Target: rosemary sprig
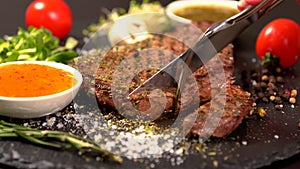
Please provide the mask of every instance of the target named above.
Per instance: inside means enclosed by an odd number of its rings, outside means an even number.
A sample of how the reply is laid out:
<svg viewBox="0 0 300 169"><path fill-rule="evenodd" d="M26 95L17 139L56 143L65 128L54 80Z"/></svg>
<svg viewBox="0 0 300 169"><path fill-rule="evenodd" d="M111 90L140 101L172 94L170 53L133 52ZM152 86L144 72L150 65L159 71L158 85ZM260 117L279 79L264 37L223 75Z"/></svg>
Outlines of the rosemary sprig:
<svg viewBox="0 0 300 169"><path fill-rule="evenodd" d="M62 149L74 148L78 150L83 153L91 151L97 153L99 153L102 157L114 162L122 163L122 158L113 154L102 148L97 144L91 140L82 138L73 134L60 131L44 130L40 130L27 127L19 125L13 123L5 122L4 120L0 120L0 138L14 138L19 137L24 139L32 143L44 146Z"/></svg>

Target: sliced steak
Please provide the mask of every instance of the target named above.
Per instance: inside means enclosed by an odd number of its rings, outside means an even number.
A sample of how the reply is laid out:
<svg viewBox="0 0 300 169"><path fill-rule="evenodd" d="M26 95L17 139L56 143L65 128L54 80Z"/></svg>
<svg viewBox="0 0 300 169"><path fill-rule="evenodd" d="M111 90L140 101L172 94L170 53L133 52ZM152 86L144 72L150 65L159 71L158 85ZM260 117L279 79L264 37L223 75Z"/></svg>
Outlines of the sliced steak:
<svg viewBox="0 0 300 169"><path fill-rule="evenodd" d="M194 78L195 77L198 89L197 92L190 82L185 82L185 87L188 88L185 92L187 97L183 98L179 98L177 110L178 111L181 109L188 109L192 105L198 104L207 102L211 99L213 95L217 94L220 89L221 85L228 85L233 83L233 49L233 45L229 45L218 54L218 58L216 57L209 61L205 66L200 68L193 73ZM140 112L142 116L151 118L152 119L157 117L158 112L153 109L151 114L148 113L144 114L146 110L150 109L150 105L152 108L159 107L163 104L159 101L159 96L156 97L157 101L155 101L150 104L148 93L142 92L132 96L131 101ZM171 112L172 113L174 109L176 88L172 87L170 88L164 89L166 100L167 100L165 109L165 113ZM216 62L221 61L219 65L223 65L223 69L217 66ZM222 74L221 71L224 71L225 74Z"/></svg>
<svg viewBox="0 0 300 169"><path fill-rule="evenodd" d="M95 55L87 56L76 65L84 75L84 81L83 88L89 93L96 96L98 102L101 107L109 109L114 109L120 112L120 108L124 110L128 110L128 114L132 113L133 116L149 117L151 119L157 119L161 114L163 109L165 113L172 113L174 108L176 87L172 86L164 89L164 94L166 98L165 103L162 103L161 94L152 94L153 100L149 101L149 91L140 92L131 96L131 102L124 103L122 100L126 96L113 93L112 88L114 88L113 79L136 70L140 67L145 67L149 68L141 71L132 78L130 83L124 86L118 84L121 90L128 90L128 93L133 90L158 71L158 68L151 68L153 60L162 63L167 63L174 59L188 48L189 39L182 39L180 40L173 38L172 34L168 34L171 36L155 35L143 41L133 44L129 44L121 42L106 52L101 51ZM232 85L234 81L233 74L234 67L233 52L233 45L229 44L204 66L193 72L199 91L190 90L186 90L190 97L180 98L177 109L178 110L184 109L193 105L201 103L202 104L197 111L202 116L207 116L210 108L218 110L218 106L211 106L211 99L218 100L222 94L226 96L226 103L225 110L220 121L219 125L214 132L213 136L218 137L222 137L227 135L233 131L241 122L244 116L250 111L252 104L249 94L237 86ZM201 135L201 129L205 121L199 116L190 133L191 134ZM120 71L118 69L121 63L130 56L133 56L132 63L140 63L134 64L128 69ZM145 57L144 49L158 49L153 53L146 53L147 57ZM193 32L186 31L182 37L193 37ZM140 114L133 113L130 108L133 106L139 111ZM189 88L194 87L187 81L184 87ZM227 92L223 93L220 91L225 87ZM189 118L186 118L185 122L189 121ZM148 111L151 107L153 111ZM151 60L147 59L150 55ZM114 101L112 95L112 94L114 94Z"/></svg>
<svg viewBox="0 0 300 169"><path fill-rule="evenodd" d="M148 68L139 72L137 76L133 77L133 78L129 86L127 84L123 86L124 88L119 90L126 90L131 91L140 85L158 71L156 68L148 69L152 66L154 60L155 61L163 63L167 63L174 59L177 56L188 48L182 43L171 37L164 36L160 35L156 35L144 41L139 42L135 44L127 44L121 43L113 47L104 57L101 61L99 68L98 66L97 74L95 80L95 91L99 104L102 106L115 109L116 108L114 104L113 99L111 95L111 89L113 80L113 76L117 78L131 73L139 68ZM121 62L129 56L134 56L131 61L132 65L130 70L126 70L119 72L119 76L115 74L117 69L121 64ZM140 51L144 49L149 49L153 50L157 49L159 53L155 52L152 55L152 52L146 53L151 55L151 61L147 59L150 58ZM137 103L146 95L142 94L138 94L132 98L133 103Z"/></svg>
<svg viewBox="0 0 300 169"><path fill-rule="evenodd" d="M100 105L109 108L115 109L116 107L112 98L111 91L111 87L113 76L115 77L119 76L114 74L117 68L125 57L135 55L133 63L142 63L139 65L132 64L132 71L136 69L135 66L147 67L151 67L149 61L136 49L142 49L146 48L151 49L163 49L160 54L155 53L151 55L151 60L156 60L163 63L168 63L188 48L185 45L175 39L165 36L155 36L151 38L133 45L124 44L120 44L110 50L102 60L100 65L97 71L97 75L95 79L95 90L98 101ZM229 45L216 55L218 56L209 61L205 66L200 68L196 71L193 74L197 82L199 92L191 91L190 96L194 96L199 98L197 103L193 97L189 97L183 100L179 99L179 105L182 105L198 104L200 99L201 102L207 102L212 98L213 89L217 91L220 86L223 85L224 81L229 84L233 82L232 78L233 70L233 45ZM131 91L140 85L158 71L158 69L147 69L138 73L138 76L133 77L131 85L124 86L124 89L119 90L127 90ZM142 112L150 108L149 99L146 91L134 95L130 98L135 107ZM176 88L175 87L165 88L164 91L167 97L167 103L165 109L166 112L171 111L174 104ZM218 67L216 63L218 61L223 62L218 65L223 65L223 67ZM124 70L121 75L132 73ZM224 71L223 78L219 71ZM153 112L154 115L162 112ZM219 79L222 83L216 82ZM212 82L211 79L216 79ZM211 82L215 84L213 86ZM180 106L177 108L180 109Z"/></svg>
<svg viewBox="0 0 300 169"><path fill-rule="evenodd" d="M243 119L250 111L252 109L253 101L249 93L245 91L238 86L234 85L227 85L226 88L225 93L220 93L214 97L211 101L205 104L200 106L194 113L187 116L183 122L183 125L186 129L192 123L194 124L191 129L190 132L191 135L205 136L211 132L212 136L217 137L224 137L230 134L234 130L241 124ZM196 121L193 123L195 115L197 116ZM225 104L223 99L227 98Z"/></svg>

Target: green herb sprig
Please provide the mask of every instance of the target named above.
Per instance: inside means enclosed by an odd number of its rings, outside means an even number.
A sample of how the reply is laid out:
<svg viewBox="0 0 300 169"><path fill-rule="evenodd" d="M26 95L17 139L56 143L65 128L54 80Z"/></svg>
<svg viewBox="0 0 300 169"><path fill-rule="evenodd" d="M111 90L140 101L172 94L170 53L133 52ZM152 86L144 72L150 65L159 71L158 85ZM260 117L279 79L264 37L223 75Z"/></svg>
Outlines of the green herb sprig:
<svg viewBox="0 0 300 169"><path fill-rule="evenodd" d="M74 148L78 150L83 153L88 152L93 152L98 153L102 157L111 161L119 163L122 163L122 158L113 154L102 148L97 144L91 140L82 138L73 134L60 131L44 130L40 130L31 128L0 120L0 138L22 138L30 142L38 145L61 149L67 149Z"/></svg>
<svg viewBox="0 0 300 169"><path fill-rule="evenodd" d="M54 36L52 34L50 31L44 28L39 28L29 27L28 30L22 29L24 28L19 28L17 34L12 36L5 35L3 39L0 39L0 63L8 62L13 61L29 61L42 60L59 62L66 63L76 57L77 57L77 53L73 49L77 46L78 42L77 40L71 37L67 39L64 46L60 46L60 40Z"/></svg>

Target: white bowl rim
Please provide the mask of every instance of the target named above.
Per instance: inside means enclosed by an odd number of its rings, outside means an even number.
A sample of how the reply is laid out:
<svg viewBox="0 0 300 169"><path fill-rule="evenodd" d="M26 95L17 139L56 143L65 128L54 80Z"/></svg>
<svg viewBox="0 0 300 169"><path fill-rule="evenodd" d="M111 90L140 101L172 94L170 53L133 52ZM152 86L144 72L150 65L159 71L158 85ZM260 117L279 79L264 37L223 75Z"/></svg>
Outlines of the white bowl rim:
<svg viewBox="0 0 300 169"><path fill-rule="evenodd" d="M178 0L174 1L170 3L166 6L166 9L169 8L173 9L175 7L178 7L174 5L179 5L180 3L180 7L193 4L209 4L213 5L214 4L218 4L226 6L229 6L237 9L237 7L238 1L234 0ZM173 8L171 8L172 6Z"/></svg>
<svg viewBox="0 0 300 169"><path fill-rule="evenodd" d="M44 100L48 100L46 99L57 97L73 91L81 86L83 79L81 73L76 69L66 64L61 63L57 62L49 61L13 61L11 62L2 63L1 62L0 67L7 65L18 64L31 64L44 65L59 69L72 73L77 81L75 85L68 89L61 92L43 96L27 97L14 97L0 96L0 102L1 100L10 101L25 101Z"/></svg>
<svg viewBox="0 0 300 169"><path fill-rule="evenodd" d="M187 6L200 4L207 5L215 5L213 4L222 5L227 7L231 7L232 9L236 9L238 13L237 4L238 6L238 1L232 0L177 0L168 4L165 9L165 13L170 17L180 22L187 23L193 22L190 19L184 18L174 14L173 11L175 9L181 8Z"/></svg>

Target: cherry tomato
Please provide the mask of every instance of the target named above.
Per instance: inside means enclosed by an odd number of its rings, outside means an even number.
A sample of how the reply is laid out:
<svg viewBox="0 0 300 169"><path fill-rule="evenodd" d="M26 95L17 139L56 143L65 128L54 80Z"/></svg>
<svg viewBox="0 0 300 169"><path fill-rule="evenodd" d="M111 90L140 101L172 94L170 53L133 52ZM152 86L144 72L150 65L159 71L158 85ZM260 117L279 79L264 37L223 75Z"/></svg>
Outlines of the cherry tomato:
<svg viewBox="0 0 300 169"><path fill-rule="evenodd" d="M70 9L68 5L62 0L35 0L27 7L25 16L26 22L27 27L32 26L36 27L38 28L43 27L51 31L53 35L61 39L65 38L69 33L71 29L72 25L72 14Z"/></svg>
<svg viewBox="0 0 300 169"><path fill-rule="evenodd" d="M256 43L256 53L261 60L265 59L263 57L268 53L275 57L278 57L280 62L279 62L282 67L285 68L289 67L295 64L299 60L300 54L300 26L294 21L290 19L284 18L279 18L274 20L269 23L263 28L258 36Z"/></svg>

